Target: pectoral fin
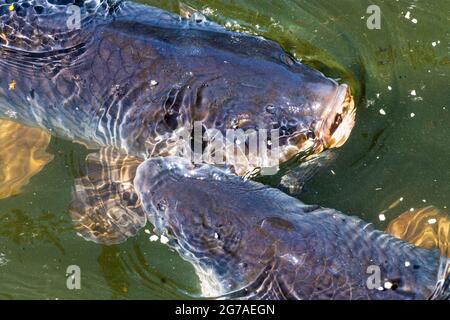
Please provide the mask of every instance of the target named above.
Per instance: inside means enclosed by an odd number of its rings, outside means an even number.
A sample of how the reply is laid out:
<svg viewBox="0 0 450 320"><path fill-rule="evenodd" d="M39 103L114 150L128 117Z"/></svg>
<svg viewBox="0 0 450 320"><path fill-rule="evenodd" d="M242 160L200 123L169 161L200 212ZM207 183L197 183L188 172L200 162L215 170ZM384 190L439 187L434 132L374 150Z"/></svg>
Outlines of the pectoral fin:
<svg viewBox="0 0 450 320"><path fill-rule="evenodd" d="M97 243L109 245L122 243L130 237L135 236L141 228L145 226L147 219L145 214L141 207L139 198L134 189L133 182L137 168L140 164L141 160L120 153L112 148L106 148L97 153L88 155L86 161L86 175L75 180L75 186L70 211L77 231L86 239Z"/></svg>
<svg viewBox="0 0 450 320"><path fill-rule="evenodd" d="M28 184L31 177L32 177L41 171L45 165L53 159L53 155L45 152L50 142L51 136L43 130L34 128L30 128L11 121L4 120L0 120L0 200L8 197L19 194L24 186Z"/></svg>

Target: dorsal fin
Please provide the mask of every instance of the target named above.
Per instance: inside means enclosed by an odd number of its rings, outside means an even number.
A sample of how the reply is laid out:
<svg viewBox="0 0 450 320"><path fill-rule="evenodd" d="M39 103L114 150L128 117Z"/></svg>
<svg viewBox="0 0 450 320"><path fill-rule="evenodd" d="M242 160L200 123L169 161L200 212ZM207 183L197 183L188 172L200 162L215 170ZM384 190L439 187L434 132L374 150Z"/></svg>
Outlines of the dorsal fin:
<svg viewBox="0 0 450 320"><path fill-rule="evenodd" d="M89 154L86 160L86 175L75 180L75 188L70 210L76 229L85 239L107 245L118 244L137 234L140 229L145 226L147 219L145 214L141 208L139 197L134 190L133 182L137 168L142 163L139 159L122 154L113 148L106 148L97 153Z"/></svg>

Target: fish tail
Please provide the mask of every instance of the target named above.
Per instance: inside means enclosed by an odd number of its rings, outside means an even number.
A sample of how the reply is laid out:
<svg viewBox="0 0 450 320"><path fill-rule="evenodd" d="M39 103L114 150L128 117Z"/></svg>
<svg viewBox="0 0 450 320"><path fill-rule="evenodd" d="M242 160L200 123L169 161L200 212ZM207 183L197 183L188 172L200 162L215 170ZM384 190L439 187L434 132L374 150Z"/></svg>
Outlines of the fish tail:
<svg viewBox="0 0 450 320"><path fill-rule="evenodd" d="M450 300L450 258L446 257L441 257L441 261L438 276L438 280L435 288L433 292L430 297L430 300Z"/></svg>

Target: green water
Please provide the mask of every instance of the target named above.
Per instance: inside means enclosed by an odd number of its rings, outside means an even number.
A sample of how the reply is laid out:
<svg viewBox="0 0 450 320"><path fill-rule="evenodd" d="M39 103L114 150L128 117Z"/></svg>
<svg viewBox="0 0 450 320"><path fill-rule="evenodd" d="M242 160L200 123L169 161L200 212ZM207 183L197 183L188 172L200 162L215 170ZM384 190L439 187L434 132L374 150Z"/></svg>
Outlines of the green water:
<svg viewBox="0 0 450 320"><path fill-rule="evenodd" d="M445 211L450 205L450 48L450 0L407 1L353 0L270 1L266 0L187 1L191 6L205 11L211 19L239 30L256 33L280 42L288 51L329 75L351 84L358 101L357 124L347 144L339 151L337 159L309 182L300 198L306 202L319 204L361 217L384 229L390 221L406 210L432 205ZM160 242L149 242L149 235L144 232L120 246L104 247L85 241L74 233L68 214L68 207L74 178L79 176L87 151L78 145L55 139L48 150L56 157L40 174L34 177L21 195L0 201L0 299L77 299L141 299L186 298L199 293L199 286L193 268ZM382 15L381 30L370 30L366 27L367 7L371 4L379 5ZM66 267L77 264L81 269L81 290L68 290L66 286ZM152 0L147 3L177 12L177 1ZM396 208L386 211L386 222L379 221L378 214L400 198L404 198Z"/></svg>

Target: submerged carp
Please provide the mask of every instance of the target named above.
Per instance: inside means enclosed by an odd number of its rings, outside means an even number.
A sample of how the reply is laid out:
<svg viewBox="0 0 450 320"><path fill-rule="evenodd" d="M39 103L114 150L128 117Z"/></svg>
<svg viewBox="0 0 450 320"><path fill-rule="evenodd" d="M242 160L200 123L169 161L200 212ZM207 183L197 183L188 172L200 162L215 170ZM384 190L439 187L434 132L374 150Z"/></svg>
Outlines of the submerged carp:
<svg viewBox="0 0 450 320"><path fill-rule="evenodd" d="M126 1L76 1L81 5L79 26L70 26L71 13L66 6L44 0L14 2L12 11L0 11L0 118L12 119L23 124L44 129L55 135L96 148L112 146L130 155L141 157L180 155L179 132L190 132L195 122L200 122L205 129L215 129L225 135L227 129L256 130L276 130L279 134L279 159L282 163L308 148L316 154L326 149L339 147L346 141L354 125L355 111L353 100L347 85L341 85L292 58L276 43L259 37L232 32L209 21L189 19L155 8ZM239 174L246 174L254 169L254 165L241 165L234 171Z"/></svg>
<svg viewBox="0 0 450 320"><path fill-rule="evenodd" d="M335 210L305 204L279 191L252 181L246 181L239 177L228 175L219 169L208 166L197 168L178 158L148 160L138 168L135 183L135 187L142 201L144 208L156 230L170 239L170 244L188 261L194 265L201 280L203 293L211 296L227 298L268 299L450 299L450 258L440 257L439 249L429 250L414 246L373 228L371 224L354 217L347 216Z"/></svg>

